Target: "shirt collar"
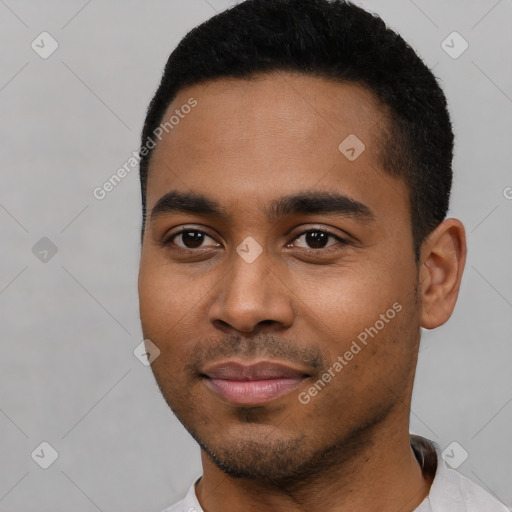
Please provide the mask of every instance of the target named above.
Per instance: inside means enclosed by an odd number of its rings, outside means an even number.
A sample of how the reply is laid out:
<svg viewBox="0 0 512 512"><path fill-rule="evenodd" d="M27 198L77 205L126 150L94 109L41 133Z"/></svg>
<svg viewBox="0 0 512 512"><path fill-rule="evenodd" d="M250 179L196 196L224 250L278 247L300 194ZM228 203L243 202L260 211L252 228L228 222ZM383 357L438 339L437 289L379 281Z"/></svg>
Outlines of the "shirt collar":
<svg viewBox="0 0 512 512"><path fill-rule="evenodd" d="M430 476L433 480L429 493L414 512L430 512L433 510L463 510L465 499L461 492L460 480L461 476L455 471L449 468L441 455L442 451L439 444L421 436L412 434L410 436L410 444L421 467L424 474ZM198 500L196 493L196 487L202 477L200 475L190 488L183 502L185 512L203 512Z"/></svg>

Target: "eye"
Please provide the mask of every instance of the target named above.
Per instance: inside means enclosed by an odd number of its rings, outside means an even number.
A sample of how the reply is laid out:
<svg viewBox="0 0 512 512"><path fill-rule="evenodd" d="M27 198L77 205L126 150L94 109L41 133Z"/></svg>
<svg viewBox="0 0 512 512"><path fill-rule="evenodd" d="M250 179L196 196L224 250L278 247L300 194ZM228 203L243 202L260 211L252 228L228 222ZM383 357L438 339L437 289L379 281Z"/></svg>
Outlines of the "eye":
<svg viewBox="0 0 512 512"><path fill-rule="evenodd" d="M327 231L318 229L311 229L302 233L297 237L293 240L295 241L299 240L303 238L303 241L311 247L302 247L310 250L318 250L330 247L337 244L336 243L328 245L326 245L329 239L333 239L342 245L348 244L348 241L342 238Z"/></svg>
<svg viewBox="0 0 512 512"><path fill-rule="evenodd" d="M194 228L184 228L179 231L166 238L161 244L164 247L172 246L174 249L186 251L193 251L197 249L203 249L207 247L221 247L221 245L205 232ZM306 246L294 246L309 251L316 251L328 249L332 246L349 244L348 241L328 231L320 229L310 229L299 234L293 241L296 242L302 239ZM203 245L210 240L214 243L213 244ZM329 244L329 240L335 242ZM289 248L293 244L288 244Z"/></svg>
<svg viewBox="0 0 512 512"><path fill-rule="evenodd" d="M191 228L185 228L167 238L162 243L162 245L167 246L171 244L183 250L192 250L200 248L205 248L201 246L205 240L209 239L213 241L215 246L221 246L216 241L205 232ZM181 244L173 242L181 239Z"/></svg>

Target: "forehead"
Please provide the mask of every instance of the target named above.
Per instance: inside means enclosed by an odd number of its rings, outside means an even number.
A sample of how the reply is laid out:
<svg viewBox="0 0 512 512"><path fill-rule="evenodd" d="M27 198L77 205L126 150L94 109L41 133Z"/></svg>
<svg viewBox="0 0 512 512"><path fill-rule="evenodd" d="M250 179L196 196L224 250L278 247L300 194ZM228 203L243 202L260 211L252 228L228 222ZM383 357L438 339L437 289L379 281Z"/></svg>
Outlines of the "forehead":
<svg viewBox="0 0 512 512"><path fill-rule="evenodd" d="M147 190L148 211L169 189L201 194L213 198L226 209L260 208L271 200L299 191L316 190L338 192L364 204L371 205L374 211L392 211L407 218L408 194L402 182L386 174L381 168L382 132L388 123L383 110L371 92L356 84L338 83L320 78L285 72L259 76L251 80L225 79L203 83L181 90L163 117L163 122L175 116L173 125L158 143L152 155ZM192 101L198 102L193 109L182 108Z"/></svg>

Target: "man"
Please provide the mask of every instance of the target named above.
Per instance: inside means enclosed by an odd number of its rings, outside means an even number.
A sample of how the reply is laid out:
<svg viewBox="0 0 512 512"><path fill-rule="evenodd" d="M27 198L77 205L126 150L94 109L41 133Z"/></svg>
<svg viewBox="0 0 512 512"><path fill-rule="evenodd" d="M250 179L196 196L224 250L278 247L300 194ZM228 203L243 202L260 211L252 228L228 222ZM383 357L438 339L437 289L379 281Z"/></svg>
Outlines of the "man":
<svg viewBox="0 0 512 512"><path fill-rule="evenodd" d="M444 95L432 74L411 48L377 17L341 0L248 0L204 23L186 36L169 58L158 92L150 104L142 136L141 167L143 218L139 288L141 320L149 354L159 351L151 367L167 404L201 447L203 473L183 500L167 512L317 511L420 512L504 511L508 509L484 490L444 464L438 444L409 433L410 406L421 331L443 325L454 311L466 258L465 230L459 219L446 219L452 180L453 135Z"/></svg>

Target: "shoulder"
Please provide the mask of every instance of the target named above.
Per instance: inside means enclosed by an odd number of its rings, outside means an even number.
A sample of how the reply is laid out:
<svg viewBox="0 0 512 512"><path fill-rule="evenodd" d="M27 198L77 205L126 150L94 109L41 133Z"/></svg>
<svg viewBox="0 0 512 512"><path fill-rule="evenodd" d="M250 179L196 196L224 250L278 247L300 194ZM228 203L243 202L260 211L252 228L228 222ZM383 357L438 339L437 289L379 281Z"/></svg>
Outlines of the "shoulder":
<svg viewBox="0 0 512 512"><path fill-rule="evenodd" d="M184 499L176 503L170 507L161 512L203 512L203 511L197 499L196 492L195 493L196 486L199 481L202 477L198 477L193 483L190 487L187 494Z"/></svg>
<svg viewBox="0 0 512 512"><path fill-rule="evenodd" d="M424 462L423 466L424 470L428 468L428 472L434 476L429 494L421 505L417 508L416 512L430 511L435 512L451 512L455 510L462 512L510 512L510 509L476 483L448 465L443 458L440 446L436 443L420 436L411 435L411 445L420 460Z"/></svg>
<svg viewBox="0 0 512 512"><path fill-rule="evenodd" d="M460 494L461 500L466 507L467 512L510 512L510 509L479 485L467 477L455 470L445 466L445 472L447 484L446 486L448 491L451 487L453 493Z"/></svg>
<svg viewBox="0 0 512 512"><path fill-rule="evenodd" d="M185 512L184 507L184 500L181 500L181 501L168 508L167 508L161 512Z"/></svg>

